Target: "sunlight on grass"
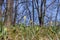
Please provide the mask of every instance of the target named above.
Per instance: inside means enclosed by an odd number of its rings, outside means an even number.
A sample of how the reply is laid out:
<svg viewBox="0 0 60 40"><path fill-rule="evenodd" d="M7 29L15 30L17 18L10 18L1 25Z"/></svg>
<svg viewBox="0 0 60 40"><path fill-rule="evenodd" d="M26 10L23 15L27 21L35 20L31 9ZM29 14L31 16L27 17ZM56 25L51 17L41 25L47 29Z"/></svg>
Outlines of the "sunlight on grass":
<svg viewBox="0 0 60 40"><path fill-rule="evenodd" d="M7 40L7 39L14 40L59 40L60 38L60 28L58 27L41 27L37 26L33 27L29 26L31 27L27 27L23 25L19 26L17 26L13 27L13 26L9 28L3 27L5 29L3 29L1 33L0 31L0 40L2 40L2 38L6 39ZM58 28L59 28L59 29L58 30Z"/></svg>

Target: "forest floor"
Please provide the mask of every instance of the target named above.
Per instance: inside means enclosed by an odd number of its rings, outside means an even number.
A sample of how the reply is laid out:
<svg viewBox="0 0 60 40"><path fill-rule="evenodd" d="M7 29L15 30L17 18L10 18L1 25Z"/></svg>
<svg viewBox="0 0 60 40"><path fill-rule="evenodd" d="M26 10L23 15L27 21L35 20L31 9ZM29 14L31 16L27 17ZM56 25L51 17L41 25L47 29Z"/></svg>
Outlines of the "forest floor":
<svg viewBox="0 0 60 40"><path fill-rule="evenodd" d="M0 33L0 40L60 40L60 27L38 27L40 26L30 27L31 26L27 27L22 26L18 27L20 26L12 27L12 26L8 28L5 27L3 31L1 32Z"/></svg>

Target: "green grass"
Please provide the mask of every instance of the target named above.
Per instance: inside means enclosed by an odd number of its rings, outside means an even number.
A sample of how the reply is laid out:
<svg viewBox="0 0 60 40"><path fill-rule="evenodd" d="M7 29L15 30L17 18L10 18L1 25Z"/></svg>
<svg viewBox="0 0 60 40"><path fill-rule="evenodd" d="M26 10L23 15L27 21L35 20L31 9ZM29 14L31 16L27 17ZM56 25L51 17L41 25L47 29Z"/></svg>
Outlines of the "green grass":
<svg viewBox="0 0 60 40"><path fill-rule="evenodd" d="M41 27L37 26L31 27L33 26L26 27L28 26L20 25L21 26L16 25L15 27L11 26L12 27L7 28L3 26L3 29L0 33L0 40L4 39L5 40L9 39L8 40L10 39L13 40L60 40L60 27Z"/></svg>

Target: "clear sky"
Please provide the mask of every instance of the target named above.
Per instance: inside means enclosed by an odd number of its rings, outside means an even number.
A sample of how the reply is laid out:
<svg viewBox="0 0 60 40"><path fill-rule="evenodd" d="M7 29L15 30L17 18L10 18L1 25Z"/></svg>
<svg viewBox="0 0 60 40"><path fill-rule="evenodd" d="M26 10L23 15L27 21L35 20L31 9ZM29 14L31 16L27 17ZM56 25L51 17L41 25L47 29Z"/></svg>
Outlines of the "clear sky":
<svg viewBox="0 0 60 40"><path fill-rule="evenodd" d="M31 19L29 18L29 12L26 11L24 11L24 7L25 7L24 4L21 4L18 6L18 13L19 15L17 16L18 19L17 20L21 19L22 16L27 16L27 19L26 19L26 24L29 24L29 20ZM55 3L49 7L48 9L46 10L46 15L51 16L52 13L53 19L52 20L54 20L55 19L56 11L57 11L57 3ZM34 22L35 24L39 24L39 21L38 21L38 15L36 9L34 10L34 15L35 17L34 17L34 21L36 21ZM53 0L46 0L46 6L48 6L50 3L52 3ZM32 5L31 2L30 3L28 3L29 9L32 12L32 6L31 6ZM22 23L24 23L23 17L21 21ZM58 14L58 20L59 20L60 14ZM4 5L2 7L3 10L6 9L4 8ZM45 21L48 19L45 17ZM25 12L22 14L23 11ZM6 2L6 0L4 2ZM21 1L18 1L21 2ZM28 14L28 15L25 15ZM56 1L57 2L57 0ZM39 3L40 4L40 2ZM23 5L21 6L21 5ZM27 13L26 13L27 12Z"/></svg>

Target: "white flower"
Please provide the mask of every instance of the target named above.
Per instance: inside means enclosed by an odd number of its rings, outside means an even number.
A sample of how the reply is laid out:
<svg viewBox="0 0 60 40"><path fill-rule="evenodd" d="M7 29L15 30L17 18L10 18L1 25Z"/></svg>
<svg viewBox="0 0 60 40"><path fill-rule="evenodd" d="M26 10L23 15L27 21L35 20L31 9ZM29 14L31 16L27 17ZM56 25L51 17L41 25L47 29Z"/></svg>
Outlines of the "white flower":
<svg viewBox="0 0 60 40"><path fill-rule="evenodd" d="M51 24L52 26L52 22L51 20Z"/></svg>
<svg viewBox="0 0 60 40"><path fill-rule="evenodd" d="M31 23L34 21L30 20L30 24Z"/></svg>
<svg viewBox="0 0 60 40"><path fill-rule="evenodd" d="M26 16L24 16L24 20L26 20Z"/></svg>

